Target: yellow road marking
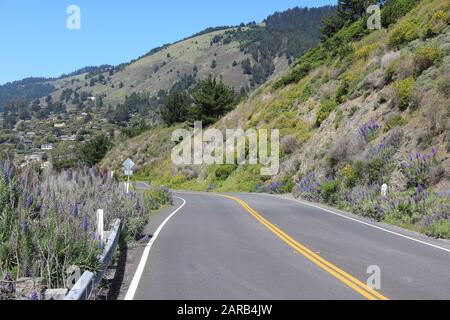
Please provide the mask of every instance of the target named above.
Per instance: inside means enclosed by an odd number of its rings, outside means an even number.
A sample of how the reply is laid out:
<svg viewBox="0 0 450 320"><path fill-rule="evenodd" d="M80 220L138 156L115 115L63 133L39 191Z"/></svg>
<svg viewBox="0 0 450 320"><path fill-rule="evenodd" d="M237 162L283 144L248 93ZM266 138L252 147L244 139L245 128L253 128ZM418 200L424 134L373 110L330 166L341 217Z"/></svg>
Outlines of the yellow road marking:
<svg viewBox="0 0 450 320"><path fill-rule="evenodd" d="M255 218L263 224L268 229L284 242L308 259L332 275L363 296L370 300L387 300L389 299L375 290L372 289L357 279L318 255L285 233L276 226L268 221L260 214L248 205L247 203L240 199L232 196L224 195L220 195L238 203Z"/></svg>

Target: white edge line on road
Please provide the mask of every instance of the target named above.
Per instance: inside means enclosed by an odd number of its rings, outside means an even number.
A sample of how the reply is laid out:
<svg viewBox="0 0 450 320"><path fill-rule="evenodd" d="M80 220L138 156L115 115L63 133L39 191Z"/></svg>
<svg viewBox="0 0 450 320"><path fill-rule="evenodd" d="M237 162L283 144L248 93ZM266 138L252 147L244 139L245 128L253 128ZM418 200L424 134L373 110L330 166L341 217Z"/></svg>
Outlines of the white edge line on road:
<svg viewBox="0 0 450 320"><path fill-rule="evenodd" d="M173 196L183 201L183 204L178 208L169 216L165 220L159 227L145 248L141 259L132 281L126 295L124 299L128 301L133 300L135 295L141 278L147 262L151 248L158 237L160 233L164 227L174 215L180 211L186 204L186 200L182 198Z"/></svg>
<svg viewBox="0 0 450 320"><path fill-rule="evenodd" d="M435 248L450 253L450 249L447 249L427 242L417 239L392 231L360 220L350 217L322 207L315 205L311 203L298 200L289 198L281 197L273 195L267 194L261 194L261 195L273 197L280 199L288 200L293 201L298 203L316 208L327 212L341 217L364 225L369 226L382 231L413 241Z"/></svg>

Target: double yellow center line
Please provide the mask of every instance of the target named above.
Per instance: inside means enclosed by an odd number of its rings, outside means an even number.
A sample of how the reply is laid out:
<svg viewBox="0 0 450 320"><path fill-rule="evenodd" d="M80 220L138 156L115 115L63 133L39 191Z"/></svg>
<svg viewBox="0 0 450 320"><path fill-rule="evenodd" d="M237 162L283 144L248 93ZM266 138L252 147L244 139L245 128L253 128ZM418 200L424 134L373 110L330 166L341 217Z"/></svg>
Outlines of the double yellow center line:
<svg viewBox="0 0 450 320"><path fill-rule="evenodd" d="M260 214L248 205L247 203L240 199L229 195L221 195L224 197L233 200L239 204L255 218L280 239L299 253L324 270L363 296L370 300L389 300L387 298L352 276L315 253L288 235L276 226L271 223Z"/></svg>

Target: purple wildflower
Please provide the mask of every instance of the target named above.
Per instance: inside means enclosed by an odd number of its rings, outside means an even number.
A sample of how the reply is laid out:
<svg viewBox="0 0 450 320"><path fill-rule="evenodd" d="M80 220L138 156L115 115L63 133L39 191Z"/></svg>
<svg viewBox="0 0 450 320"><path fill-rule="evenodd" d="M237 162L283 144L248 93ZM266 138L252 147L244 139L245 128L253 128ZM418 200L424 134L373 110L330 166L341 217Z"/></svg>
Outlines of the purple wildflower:
<svg viewBox="0 0 450 320"><path fill-rule="evenodd" d="M279 182L273 182L268 186L268 190L271 192L278 192L278 190L281 185Z"/></svg>
<svg viewBox="0 0 450 320"><path fill-rule="evenodd" d="M23 235L26 235L28 228L27 222L26 221L22 221L21 224L22 231Z"/></svg>
<svg viewBox="0 0 450 320"><path fill-rule="evenodd" d="M89 231L88 230L89 224L88 218L86 215L83 220L82 227L85 232Z"/></svg>
<svg viewBox="0 0 450 320"><path fill-rule="evenodd" d="M37 301L39 300L39 296L38 292L34 289L33 288L30 299L33 301Z"/></svg>
<svg viewBox="0 0 450 320"><path fill-rule="evenodd" d="M419 183L417 190L418 190L418 194L422 194L423 190L424 190L422 185L420 184Z"/></svg>
<svg viewBox="0 0 450 320"><path fill-rule="evenodd" d="M72 208L71 212L72 216L77 217L79 213L79 205L80 204L76 203L75 204Z"/></svg>
<svg viewBox="0 0 450 320"><path fill-rule="evenodd" d="M33 195L29 195L26 200L26 207L29 208L32 206L34 200Z"/></svg>

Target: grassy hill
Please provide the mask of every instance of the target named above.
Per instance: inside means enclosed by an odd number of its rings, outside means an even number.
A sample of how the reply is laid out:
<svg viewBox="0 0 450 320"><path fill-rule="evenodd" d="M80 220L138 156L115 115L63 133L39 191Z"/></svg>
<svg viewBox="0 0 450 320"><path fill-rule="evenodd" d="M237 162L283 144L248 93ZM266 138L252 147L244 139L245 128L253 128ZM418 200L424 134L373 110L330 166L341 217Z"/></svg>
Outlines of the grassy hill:
<svg viewBox="0 0 450 320"><path fill-rule="evenodd" d="M155 97L161 90L168 91L179 88L186 89L193 86L195 81L211 75L221 79L238 92L250 92L269 78L285 70L290 62L318 43L322 18L334 12L334 6L325 7L308 9L296 8L269 16L262 24L251 23L233 27L223 27L209 28L189 38L157 48L133 61L116 66L105 65L97 67L87 67L55 79L36 78L0 86L0 107L3 107L7 100L16 97L24 98L29 101L36 98L43 98L50 93L54 101L58 101L63 94L65 99L70 89L72 99L73 92L86 93L94 97L101 97L106 105L116 105L124 102L125 98L133 93L143 93ZM241 63L248 59L253 70L244 72ZM79 102L67 98L67 105L74 107ZM37 92L38 87L41 91Z"/></svg>
<svg viewBox="0 0 450 320"><path fill-rule="evenodd" d="M450 0L433 0L410 2L391 0L383 12L385 28L373 31L366 29L364 18L348 25L297 60L292 67L278 78L270 80L236 108L213 126L218 129L233 128L281 128L281 171L276 177L261 177L256 166L195 166L179 167L172 165L170 158L172 128L158 127L113 148L101 165L119 169L121 161L131 155L137 162L137 179L145 179L174 188L186 188L198 190L267 192L279 193L291 192L298 197L324 203L375 219L407 227L433 236L450 238L450 121L449 71L450 67ZM389 184L389 193L386 198L379 195L382 183Z"/></svg>

